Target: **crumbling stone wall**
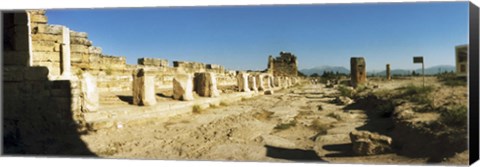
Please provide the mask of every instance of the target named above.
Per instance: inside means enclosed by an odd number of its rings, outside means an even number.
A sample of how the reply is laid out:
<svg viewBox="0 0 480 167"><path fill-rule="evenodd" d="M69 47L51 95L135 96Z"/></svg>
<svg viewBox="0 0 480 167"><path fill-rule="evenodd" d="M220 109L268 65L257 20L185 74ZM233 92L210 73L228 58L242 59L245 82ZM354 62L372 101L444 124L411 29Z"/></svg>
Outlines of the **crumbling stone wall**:
<svg viewBox="0 0 480 167"><path fill-rule="evenodd" d="M40 17L36 12L30 15L26 12L16 12L14 13L3 13L3 21L4 29L2 33L5 35L2 52L4 56L3 73L3 94L4 98L3 119L3 153L8 154L37 154L58 155L62 154L79 155L93 155L79 138L79 134L85 129L85 124L81 114L83 106L81 96L81 91L79 81L74 79L68 80L49 80L49 74L57 72L53 68L35 66L40 62L33 58L39 53L38 47L32 52L32 44L39 42L29 37L29 29L36 24L30 24L29 20L41 23L47 21L40 21L47 18ZM54 61L50 61L54 64L60 62ZM52 53L52 57L58 55ZM55 52L53 47L51 52ZM57 42L51 42L55 45Z"/></svg>
<svg viewBox="0 0 480 167"><path fill-rule="evenodd" d="M270 55L269 60L268 67L267 71L271 73L273 72L274 77L275 76L294 76L294 77L298 76L298 74L297 57L293 54L289 52L280 52L280 56L273 59Z"/></svg>

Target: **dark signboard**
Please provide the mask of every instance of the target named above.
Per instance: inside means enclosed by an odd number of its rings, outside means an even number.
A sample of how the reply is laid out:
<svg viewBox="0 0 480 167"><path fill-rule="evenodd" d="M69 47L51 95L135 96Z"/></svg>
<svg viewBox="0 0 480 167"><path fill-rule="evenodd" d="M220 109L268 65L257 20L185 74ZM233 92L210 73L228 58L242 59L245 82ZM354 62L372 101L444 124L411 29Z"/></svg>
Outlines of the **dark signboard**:
<svg viewBox="0 0 480 167"><path fill-rule="evenodd" d="M413 57L413 63L423 63L423 57Z"/></svg>

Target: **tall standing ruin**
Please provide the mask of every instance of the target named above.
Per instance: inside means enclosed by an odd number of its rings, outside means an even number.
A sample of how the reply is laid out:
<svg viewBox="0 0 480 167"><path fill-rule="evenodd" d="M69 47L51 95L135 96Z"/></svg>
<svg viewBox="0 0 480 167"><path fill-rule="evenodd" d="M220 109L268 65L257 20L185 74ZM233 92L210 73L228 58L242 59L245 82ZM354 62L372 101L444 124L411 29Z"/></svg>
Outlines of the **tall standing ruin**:
<svg viewBox="0 0 480 167"><path fill-rule="evenodd" d="M353 87L357 87L357 86L365 83L366 81L366 66L365 59L362 57L352 57L350 61L351 65L351 83Z"/></svg>
<svg viewBox="0 0 480 167"><path fill-rule="evenodd" d="M291 76L295 77L298 76L298 68L297 57L293 54L289 52L285 52L281 51L279 57L274 58L271 56L269 56L268 66L268 70L267 71L275 76Z"/></svg>
<svg viewBox="0 0 480 167"><path fill-rule="evenodd" d="M391 73L390 68L390 64L386 64L386 78L387 80L391 80Z"/></svg>

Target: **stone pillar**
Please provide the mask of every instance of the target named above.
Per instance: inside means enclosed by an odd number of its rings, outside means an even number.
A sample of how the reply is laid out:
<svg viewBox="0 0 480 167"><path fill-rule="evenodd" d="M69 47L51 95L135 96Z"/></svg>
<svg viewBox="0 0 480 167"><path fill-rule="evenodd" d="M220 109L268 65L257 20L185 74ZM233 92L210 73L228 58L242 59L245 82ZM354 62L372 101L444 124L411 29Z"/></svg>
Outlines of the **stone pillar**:
<svg viewBox="0 0 480 167"><path fill-rule="evenodd" d="M386 67L386 76L387 80L391 80L391 73L390 68L390 64L387 64Z"/></svg>
<svg viewBox="0 0 480 167"><path fill-rule="evenodd" d="M146 71L142 68L134 70L133 77L132 91L133 97L133 104L135 105L139 105L150 106L156 104L156 97L154 83L154 76L150 76L146 75Z"/></svg>
<svg viewBox="0 0 480 167"><path fill-rule="evenodd" d="M95 77L91 75L87 72L83 72L82 76L81 85L81 92L82 100L83 104L82 105L84 109L88 112L93 112L98 110L99 104L99 93L97 87L97 81Z"/></svg>
<svg viewBox="0 0 480 167"><path fill-rule="evenodd" d="M274 78L274 82L273 82L275 87L281 87L282 85L281 80L283 79L279 76L277 76Z"/></svg>
<svg viewBox="0 0 480 167"><path fill-rule="evenodd" d="M263 74L259 74L255 76L256 78L255 77L257 87L259 88L256 88L260 91L261 91L265 90L264 83L264 76Z"/></svg>
<svg viewBox="0 0 480 167"><path fill-rule="evenodd" d="M266 83L265 90L272 89L272 84L271 80L270 75L266 75L268 76L264 76L262 79L262 80L265 79L266 79Z"/></svg>
<svg viewBox="0 0 480 167"><path fill-rule="evenodd" d="M70 48L70 29L64 26L62 28L62 34L61 53L61 79L67 79L71 77L71 63L70 59L71 55Z"/></svg>
<svg viewBox="0 0 480 167"><path fill-rule="evenodd" d="M203 72L201 73L195 73L194 80L194 87L195 93L196 91L199 96L208 97L217 97L220 95L218 90L217 88L217 84L215 74L211 72Z"/></svg>
<svg viewBox="0 0 480 167"><path fill-rule="evenodd" d="M190 74L176 74L173 80L173 97L174 99L187 101L194 100L193 93L193 76Z"/></svg>
<svg viewBox="0 0 480 167"><path fill-rule="evenodd" d="M237 75L237 79L238 91L243 92L250 92L250 90L248 84L248 74L244 72L239 72Z"/></svg>
<svg viewBox="0 0 480 167"><path fill-rule="evenodd" d="M270 88L274 88L275 87L274 80L275 77L273 75L269 75L269 79L268 77L269 81L269 84Z"/></svg>
<svg viewBox="0 0 480 167"><path fill-rule="evenodd" d="M249 88L253 91L258 92L258 90L256 82L256 77L253 75L249 75L248 78L248 82Z"/></svg>
<svg viewBox="0 0 480 167"><path fill-rule="evenodd" d="M365 59L362 57L352 57L351 60L351 82L353 87L357 87L359 85L366 83L366 66Z"/></svg>

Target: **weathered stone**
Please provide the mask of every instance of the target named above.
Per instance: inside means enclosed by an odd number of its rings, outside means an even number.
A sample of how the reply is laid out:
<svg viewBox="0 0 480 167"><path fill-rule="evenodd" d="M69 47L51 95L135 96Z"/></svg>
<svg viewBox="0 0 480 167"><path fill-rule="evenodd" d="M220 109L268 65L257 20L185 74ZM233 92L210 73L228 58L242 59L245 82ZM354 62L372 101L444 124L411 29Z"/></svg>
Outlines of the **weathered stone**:
<svg viewBox="0 0 480 167"><path fill-rule="evenodd" d="M63 26L59 25L38 25L38 31L39 33L52 34L57 35L61 35L62 33Z"/></svg>
<svg viewBox="0 0 480 167"><path fill-rule="evenodd" d="M344 105L352 104L353 102L353 100L348 97L344 96L338 96L340 97L336 97L335 101L337 104Z"/></svg>
<svg viewBox="0 0 480 167"><path fill-rule="evenodd" d="M82 110L85 112L90 112L97 111L99 106L99 93L97 87L97 79L93 76L91 75L87 72L83 72L82 77L81 84L81 88L82 106Z"/></svg>
<svg viewBox="0 0 480 167"><path fill-rule="evenodd" d="M253 91L258 92L258 90L256 82L256 77L254 75L250 75L249 77L248 75L248 81L249 89Z"/></svg>
<svg viewBox="0 0 480 167"><path fill-rule="evenodd" d="M53 41L32 41L32 49L35 53L35 51L46 52L53 52L54 50L55 44L57 44Z"/></svg>
<svg viewBox="0 0 480 167"><path fill-rule="evenodd" d="M76 44L71 44L70 46L72 54L73 53L89 53L89 49L88 46Z"/></svg>
<svg viewBox="0 0 480 167"><path fill-rule="evenodd" d="M250 92L250 90L248 84L248 78L249 74L244 72L239 72L237 75L237 81L238 91L243 92Z"/></svg>
<svg viewBox="0 0 480 167"><path fill-rule="evenodd" d="M85 32L80 32L70 31L70 36L73 38L87 38L88 34Z"/></svg>
<svg viewBox="0 0 480 167"><path fill-rule="evenodd" d="M275 59L271 56L269 56L268 69L268 71L272 74L276 76L296 76L298 75L297 58L295 55L289 52L282 52L284 51L280 52L280 56L275 58Z"/></svg>
<svg viewBox="0 0 480 167"><path fill-rule="evenodd" d="M264 83L264 75L262 74L258 74L256 75L255 76L256 84L258 88L256 88L260 91L261 91L265 90Z"/></svg>
<svg viewBox="0 0 480 167"><path fill-rule="evenodd" d="M69 31L70 32L69 28L68 28L64 26L62 30L62 35L61 54L61 59L62 63L61 64L61 78L65 79L69 79L71 76L71 54L70 35Z"/></svg>
<svg viewBox="0 0 480 167"><path fill-rule="evenodd" d="M266 85L265 89L267 90L268 89L272 89L273 88L273 84L272 79L273 81L272 77L274 76L267 75L264 79L266 79L267 83L266 81Z"/></svg>
<svg viewBox="0 0 480 167"><path fill-rule="evenodd" d="M48 68L44 67L30 67L32 68L27 68L25 72L25 79L31 81L43 80L47 80L48 78L49 71Z"/></svg>
<svg viewBox="0 0 480 167"><path fill-rule="evenodd" d="M137 61L137 62L139 65L152 66L163 67L167 67L168 65L168 61L163 59L153 58L139 58Z"/></svg>
<svg viewBox="0 0 480 167"><path fill-rule="evenodd" d="M195 73L194 80L194 87L195 91L199 96L210 97L217 97L220 95L218 90L217 87L217 83L216 78L214 73L210 72L204 72L202 73Z"/></svg>
<svg viewBox="0 0 480 167"><path fill-rule="evenodd" d="M391 151L391 148L392 140L390 137L377 134L378 133L373 133L366 131L354 131L349 134L352 144L352 149L355 154L360 155L372 155L386 153Z"/></svg>
<svg viewBox="0 0 480 167"><path fill-rule="evenodd" d="M176 74L173 80L173 98L175 99L187 101L192 100L194 100L193 93L193 76L190 74Z"/></svg>
<svg viewBox="0 0 480 167"><path fill-rule="evenodd" d="M83 38L74 37L70 39L70 43L73 44L83 45L88 46L92 46L92 41L88 40L89 39Z"/></svg>
<svg viewBox="0 0 480 167"><path fill-rule="evenodd" d="M367 76L366 70L366 66L365 59L362 57L352 57L351 60L351 82L352 86L356 87L365 83L366 81L366 74Z"/></svg>
<svg viewBox="0 0 480 167"><path fill-rule="evenodd" d="M89 47L88 48L88 52L91 54L102 54L102 48L100 47L91 46Z"/></svg>
<svg viewBox="0 0 480 167"><path fill-rule="evenodd" d="M62 37L60 35L46 34L32 34L32 41L49 41L60 42Z"/></svg>
<svg viewBox="0 0 480 167"><path fill-rule="evenodd" d="M266 95L273 95L274 93L273 89L267 89L269 90L265 90L264 93Z"/></svg>
<svg viewBox="0 0 480 167"><path fill-rule="evenodd" d="M391 79L390 64L387 64L386 67L386 78L387 80L391 80Z"/></svg>
<svg viewBox="0 0 480 167"><path fill-rule="evenodd" d="M47 16L43 15L38 15L34 14L36 15L31 15L30 18L31 22L36 23L47 23L48 19L47 20Z"/></svg>
<svg viewBox="0 0 480 167"><path fill-rule="evenodd" d="M149 76L144 73L146 73L144 69L136 69L133 74L133 84L132 88L133 98L133 104L136 105L152 106L152 105L156 104L156 98L154 83L154 76Z"/></svg>
<svg viewBox="0 0 480 167"><path fill-rule="evenodd" d="M29 64L29 52L27 51L4 51L3 54L4 58L3 59L3 64L4 66L13 65L24 66L28 66Z"/></svg>

